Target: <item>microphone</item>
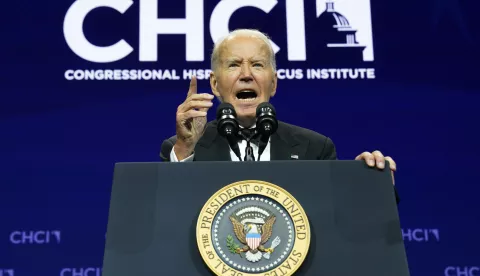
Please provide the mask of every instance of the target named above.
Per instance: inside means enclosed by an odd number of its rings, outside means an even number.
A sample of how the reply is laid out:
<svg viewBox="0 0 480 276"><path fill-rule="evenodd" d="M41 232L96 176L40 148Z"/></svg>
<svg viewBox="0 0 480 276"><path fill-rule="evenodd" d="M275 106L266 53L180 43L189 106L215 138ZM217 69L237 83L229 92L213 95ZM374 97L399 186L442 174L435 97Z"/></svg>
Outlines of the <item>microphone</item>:
<svg viewBox="0 0 480 276"><path fill-rule="evenodd" d="M256 115L257 119L256 126L259 132L263 136L270 136L275 133L278 127L278 122L276 118L276 112L274 106L267 102L259 104L256 111Z"/></svg>
<svg viewBox="0 0 480 276"><path fill-rule="evenodd" d="M256 123L256 127L261 135L260 143L259 148L259 161L261 155L265 149L268 143L269 137L276 132L278 126L278 122L276 118L276 111L272 104L267 102L263 102L257 106L256 115L257 118Z"/></svg>
<svg viewBox="0 0 480 276"><path fill-rule="evenodd" d="M236 113L232 104L226 103L222 103L218 106L216 115L217 121L217 130L221 136L225 137L229 143L230 146L239 159L241 161L241 156L237 141L237 137L239 130L239 125L236 119Z"/></svg>

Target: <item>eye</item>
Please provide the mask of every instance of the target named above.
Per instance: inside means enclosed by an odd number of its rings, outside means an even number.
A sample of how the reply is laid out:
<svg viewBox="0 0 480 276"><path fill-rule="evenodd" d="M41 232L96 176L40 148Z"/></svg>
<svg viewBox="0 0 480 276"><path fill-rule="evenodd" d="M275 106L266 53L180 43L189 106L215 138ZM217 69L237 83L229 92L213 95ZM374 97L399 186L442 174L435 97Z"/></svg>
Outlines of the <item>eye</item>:
<svg viewBox="0 0 480 276"><path fill-rule="evenodd" d="M263 67L263 64L259 63L254 63L254 67Z"/></svg>
<svg viewBox="0 0 480 276"><path fill-rule="evenodd" d="M236 63L231 63L227 66L230 67L236 67L239 65Z"/></svg>

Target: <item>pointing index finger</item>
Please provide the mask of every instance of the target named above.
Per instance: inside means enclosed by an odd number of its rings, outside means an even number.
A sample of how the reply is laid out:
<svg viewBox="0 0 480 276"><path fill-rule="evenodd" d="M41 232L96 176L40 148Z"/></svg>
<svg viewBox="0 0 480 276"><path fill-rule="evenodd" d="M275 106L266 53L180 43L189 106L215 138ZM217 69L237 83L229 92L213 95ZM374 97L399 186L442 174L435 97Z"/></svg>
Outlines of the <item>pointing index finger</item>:
<svg viewBox="0 0 480 276"><path fill-rule="evenodd" d="M196 76L192 76L190 83L189 92L188 90L187 98L194 94L197 94L197 81Z"/></svg>

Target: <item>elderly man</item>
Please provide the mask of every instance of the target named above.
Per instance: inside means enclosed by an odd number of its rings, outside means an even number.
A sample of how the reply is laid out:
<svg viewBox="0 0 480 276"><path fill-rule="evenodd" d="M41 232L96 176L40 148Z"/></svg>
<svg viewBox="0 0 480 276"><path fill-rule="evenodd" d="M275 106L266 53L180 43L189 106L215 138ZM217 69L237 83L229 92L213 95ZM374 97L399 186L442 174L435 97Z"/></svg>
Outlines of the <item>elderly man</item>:
<svg viewBox="0 0 480 276"><path fill-rule="evenodd" d="M236 112L240 126L246 129L254 127L257 107L261 102L267 102L276 94L277 80L275 54L266 35L256 30L241 29L232 32L215 45L211 59L212 71L210 78L210 82L213 95L206 93L198 94L196 79L192 78L186 100L178 106L176 117L176 135L166 140L162 144L160 155L163 160L172 162L195 161L240 161L225 139L217 133L215 121L207 123L206 117L215 95L220 101L232 104ZM278 129L271 137L259 161L280 160L290 160L292 155L299 159L308 160L337 160L335 147L331 139L319 133L279 121ZM370 166L376 166L380 169L384 168L385 160L389 161L392 172L396 170L396 163L389 157L385 157L379 150L372 153L365 152L357 156L355 160L364 160ZM238 144L243 158L245 153L246 140L239 140ZM258 156L258 146L252 145L256 161Z"/></svg>

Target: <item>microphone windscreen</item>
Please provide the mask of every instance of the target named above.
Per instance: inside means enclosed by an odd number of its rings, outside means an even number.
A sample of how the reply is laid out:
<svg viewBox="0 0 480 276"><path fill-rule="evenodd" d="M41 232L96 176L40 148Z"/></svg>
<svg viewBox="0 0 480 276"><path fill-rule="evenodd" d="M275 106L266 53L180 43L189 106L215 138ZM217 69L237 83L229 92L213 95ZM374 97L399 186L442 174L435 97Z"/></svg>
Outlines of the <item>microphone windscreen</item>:
<svg viewBox="0 0 480 276"><path fill-rule="evenodd" d="M276 111L274 107L271 103L267 102L263 102L257 106L256 113L257 118L260 114L265 113L272 113L275 117L276 115Z"/></svg>
<svg viewBox="0 0 480 276"><path fill-rule="evenodd" d="M221 118L224 115L232 115L235 117L236 117L236 113L234 108L232 104L228 103L222 103L218 106L217 110L216 115L217 120Z"/></svg>

